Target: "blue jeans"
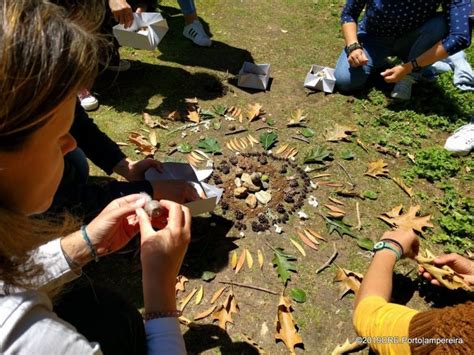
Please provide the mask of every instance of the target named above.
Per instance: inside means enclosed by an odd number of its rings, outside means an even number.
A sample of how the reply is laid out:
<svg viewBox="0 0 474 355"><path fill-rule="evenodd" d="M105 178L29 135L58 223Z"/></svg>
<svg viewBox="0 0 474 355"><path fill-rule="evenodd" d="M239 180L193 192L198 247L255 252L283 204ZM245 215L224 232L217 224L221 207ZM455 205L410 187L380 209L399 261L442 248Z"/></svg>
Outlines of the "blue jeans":
<svg viewBox="0 0 474 355"><path fill-rule="evenodd" d="M448 30L445 18L442 14L438 14L419 28L398 38L378 38L367 34L362 24L359 26L358 37L359 42L363 44L364 51L368 59L368 64L355 68L350 66L344 49L339 58L335 69L336 85L339 91L344 92L353 91L362 88L365 84L370 74L383 67L386 63L386 58L390 56L396 56L405 62L414 59L432 47L446 36Z"/></svg>
<svg viewBox="0 0 474 355"><path fill-rule="evenodd" d="M183 14L187 15L192 14L196 12L196 8L195 5L194 0L178 0L179 5L181 10Z"/></svg>

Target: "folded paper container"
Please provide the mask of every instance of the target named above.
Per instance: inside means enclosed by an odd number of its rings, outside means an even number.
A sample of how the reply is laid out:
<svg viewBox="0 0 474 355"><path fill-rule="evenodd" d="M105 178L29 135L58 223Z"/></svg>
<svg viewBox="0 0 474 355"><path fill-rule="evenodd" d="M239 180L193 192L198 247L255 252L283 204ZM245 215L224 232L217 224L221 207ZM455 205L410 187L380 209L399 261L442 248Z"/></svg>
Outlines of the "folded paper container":
<svg viewBox="0 0 474 355"><path fill-rule="evenodd" d="M159 43L168 31L168 26L167 22L160 13L133 13L134 21L131 27L127 28L120 24L113 27L113 33L121 46L147 50L152 50L156 49Z"/></svg>
<svg viewBox="0 0 474 355"><path fill-rule="evenodd" d="M304 86L311 89L323 91L327 93L333 93L336 81L334 74L335 70L331 68L317 65L312 65L311 69L307 74L306 78L304 82Z"/></svg>
<svg viewBox="0 0 474 355"><path fill-rule="evenodd" d="M256 64L248 62L244 62L243 66L239 72L237 86L242 87L255 89L262 90L266 90L269 81L270 75L270 64Z"/></svg>
<svg viewBox="0 0 474 355"><path fill-rule="evenodd" d="M162 164L162 172L158 172L155 168L151 168L145 172L145 179L149 181L172 180L183 180L189 182L196 190L202 199L183 204L189 208L192 216L196 216L213 211L222 196L224 190L215 186L202 182L212 174L213 169L196 170L191 165L184 163L167 162Z"/></svg>

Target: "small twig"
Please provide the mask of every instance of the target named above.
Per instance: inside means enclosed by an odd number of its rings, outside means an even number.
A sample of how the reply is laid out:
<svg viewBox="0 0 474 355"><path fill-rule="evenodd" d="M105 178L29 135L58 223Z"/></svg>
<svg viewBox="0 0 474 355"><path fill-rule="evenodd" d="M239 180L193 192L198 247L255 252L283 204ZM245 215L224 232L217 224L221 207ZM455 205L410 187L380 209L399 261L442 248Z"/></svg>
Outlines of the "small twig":
<svg viewBox="0 0 474 355"><path fill-rule="evenodd" d="M362 227L361 218L359 208L359 204L360 203L356 202L356 207L357 219L358 223L355 227L356 230L360 230Z"/></svg>
<svg viewBox="0 0 474 355"><path fill-rule="evenodd" d="M303 123L288 123L287 126L289 128L295 127L308 128L306 127L308 126Z"/></svg>
<svg viewBox="0 0 474 355"><path fill-rule="evenodd" d="M248 131L248 129L247 129L243 128L245 129L240 129L233 131L226 132L225 135L226 136L237 134Z"/></svg>
<svg viewBox="0 0 474 355"><path fill-rule="evenodd" d="M275 248L267 241L269 240L265 240L265 242L269 248L273 250L275 252L277 252Z"/></svg>
<svg viewBox="0 0 474 355"><path fill-rule="evenodd" d="M278 130L278 128L269 126L262 126L258 128L257 127L255 131L258 131L263 129Z"/></svg>
<svg viewBox="0 0 474 355"><path fill-rule="evenodd" d="M367 153L369 153L368 149L366 147L362 142L360 139L357 139L356 141L359 146Z"/></svg>
<svg viewBox="0 0 474 355"><path fill-rule="evenodd" d="M168 153L166 154L170 156L179 150L175 147L173 148L172 148L167 152Z"/></svg>
<svg viewBox="0 0 474 355"><path fill-rule="evenodd" d="M297 136L292 136L291 138L302 141L309 144L310 142L309 140L303 137Z"/></svg>
<svg viewBox="0 0 474 355"><path fill-rule="evenodd" d="M247 288L264 292L269 293L274 295L278 295L280 294L276 292L268 289L256 286L246 284L231 282L223 281L219 281L219 283L224 284L226 284L239 287Z"/></svg>
<svg viewBox="0 0 474 355"><path fill-rule="evenodd" d="M342 169L346 174L348 176L351 183L351 184L355 186L354 182L352 178L352 177L347 170L341 163L337 162L336 162Z"/></svg>
<svg viewBox="0 0 474 355"><path fill-rule="evenodd" d="M316 274L320 273L322 271L329 266L336 258L338 254L338 252L336 248L335 243L333 243L334 252L333 253L329 258L321 267L316 270Z"/></svg>
<svg viewBox="0 0 474 355"><path fill-rule="evenodd" d="M210 120L204 120L198 123L189 123L181 126L175 129L168 132L167 131L167 135L171 134L176 132L185 130L189 128L193 128L206 123Z"/></svg>

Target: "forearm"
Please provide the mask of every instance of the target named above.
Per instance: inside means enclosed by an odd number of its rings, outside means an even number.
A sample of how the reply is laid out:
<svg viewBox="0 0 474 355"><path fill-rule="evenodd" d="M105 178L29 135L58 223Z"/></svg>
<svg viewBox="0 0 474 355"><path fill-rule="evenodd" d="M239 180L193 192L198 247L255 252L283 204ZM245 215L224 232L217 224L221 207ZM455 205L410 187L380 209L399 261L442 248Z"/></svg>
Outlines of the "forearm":
<svg viewBox="0 0 474 355"><path fill-rule="evenodd" d="M358 42L357 33L357 24L354 22L347 22L349 23L344 23L342 26L342 30L346 46L347 46L356 42Z"/></svg>
<svg viewBox="0 0 474 355"><path fill-rule="evenodd" d="M169 312L177 309L176 304L175 278L171 279L165 275L160 275L156 273L161 268L149 267L143 264L142 272L144 303L145 313L156 312Z"/></svg>
<svg viewBox="0 0 474 355"><path fill-rule="evenodd" d="M445 59L449 55L448 53L440 41L431 48L416 58L414 58L418 64L419 67L425 67L430 65L440 60ZM408 73L412 72L413 66L410 61L402 65Z"/></svg>
<svg viewBox="0 0 474 355"><path fill-rule="evenodd" d="M396 262L396 256L391 250L381 250L376 253L371 263L358 292L357 293L355 301L354 308L365 298L369 296L379 296L388 301L390 298L392 290L392 279L393 269Z"/></svg>
<svg viewBox="0 0 474 355"><path fill-rule="evenodd" d="M72 263L71 267L81 267L85 265L92 260L92 256L90 250L82 236L81 231L77 231L61 239L61 248L67 259L69 259Z"/></svg>
<svg viewBox="0 0 474 355"><path fill-rule="evenodd" d="M128 179L129 167L131 162L132 162L129 158L125 157L116 164L113 168L113 172L127 179Z"/></svg>

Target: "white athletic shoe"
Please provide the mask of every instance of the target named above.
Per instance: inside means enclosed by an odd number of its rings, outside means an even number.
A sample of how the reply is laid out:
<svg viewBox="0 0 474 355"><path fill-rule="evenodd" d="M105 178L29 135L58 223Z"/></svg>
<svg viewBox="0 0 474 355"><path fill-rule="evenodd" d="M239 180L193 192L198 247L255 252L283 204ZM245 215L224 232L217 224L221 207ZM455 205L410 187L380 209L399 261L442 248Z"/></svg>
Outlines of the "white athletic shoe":
<svg viewBox="0 0 474 355"><path fill-rule="evenodd" d="M474 123L469 123L458 128L446 141L444 148L450 152L456 155L465 155L469 154L474 147Z"/></svg>
<svg viewBox="0 0 474 355"><path fill-rule="evenodd" d="M397 83L395 85L391 93L391 97L395 99L402 100L409 100L411 97L412 90L412 86L414 82L414 79L409 76L408 76L404 79L403 79Z"/></svg>
<svg viewBox="0 0 474 355"><path fill-rule="evenodd" d="M184 37L185 37L191 40L197 45L207 47L211 46L212 42L211 40L204 30L203 26L199 20L195 20L190 24L185 26L183 32Z"/></svg>
<svg viewBox="0 0 474 355"><path fill-rule="evenodd" d="M80 91L77 95L80 101L81 106L87 111L91 111L97 109L99 105L99 100L98 102L97 98L92 95L89 90L85 89Z"/></svg>

